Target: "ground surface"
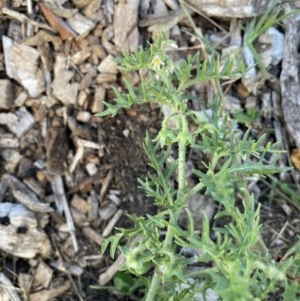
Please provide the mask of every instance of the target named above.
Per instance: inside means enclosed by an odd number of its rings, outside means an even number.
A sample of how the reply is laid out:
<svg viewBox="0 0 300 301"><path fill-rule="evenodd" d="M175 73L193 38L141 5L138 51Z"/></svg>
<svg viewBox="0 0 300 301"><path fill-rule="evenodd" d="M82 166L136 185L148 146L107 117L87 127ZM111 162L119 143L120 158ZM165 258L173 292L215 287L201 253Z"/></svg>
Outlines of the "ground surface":
<svg viewBox="0 0 300 301"><path fill-rule="evenodd" d="M118 1L82 1L52 2L47 6L38 5L33 1L33 10L28 12L27 4L20 1L7 2L0 0L0 5L7 8L0 17L0 34L3 38L0 53L0 185L0 234L4 242L0 246L0 272L19 290L19 300L141 300L138 294L128 297L121 296L112 290L93 290L88 287L97 283L100 275L113 263L108 253L100 257L100 246L103 241L103 233L114 233L113 226L128 227L132 225L126 214L137 216L155 213L157 209L138 187L137 178L144 179L149 169L148 160L141 147L147 130L153 138L160 127L162 112L158 106L147 105L120 111L116 117L99 118L91 115L103 109L103 101L111 102L113 98L112 85L124 92L123 73L118 72L108 57L120 57L122 49L130 50L150 40L150 31L154 34L167 27L172 27L171 36L180 47L179 51L172 54L174 59L183 58L198 51L205 55L201 44L194 33L192 25L176 1L169 1L167 6L161 1ZM280 90L288 89L280 79L280 74L291 65L280 58L279 62L267 65L268 76L258 75L249 81L224 82L220 84L226 110L232 117L235 110L239 109L249 117L250 108L258 112L259 117L239 123L239 130L245 131L252 126L251 136L255 139L266 133L268 142L282 141L280 147L288 152L279 163L284 167L298 161L291 154L298 144L293 134L287 132L288 124L293 123L282 113L288 100L281 96ZM250 188L261 204L261 219L263 226L263 237L275 260L281 259L300 233L299 220L299 200L296 186L291 188L295 195L287 192L269 179L250 179ZM231 17L207 16L204 8L201 14L191 12L192 19L205 37L219 51L230 47L245 34ZM198 100L189 102L191 108L200 110L200 105L206 108L208 99L213 97L215 86L209 82L191 88L190 93ZM213 222L213 215L219 210L212 200L205 200L203 206L200 201L194 215L199 216L202 209L210 214L212 226L221 226L227 223L226 218ZM187 155L189 166L201 169L207 158L196 151L189 151ZM297 183L298 176L296 172L280 175L281 182L290 184ZM256 41L255 46L263 57L272 56L272 52L261 54L265 49L272 48L269 42ZM290 38L289 25L276 27L286 40ZM77 9L82 19L73 22L71 9ZM136 72L127 78L136 85L140 83ZM296 77L285 85L293 84L297 94L300 88ZM19 215L12 204L24 204L23 213ZM37 232L30 232L31 227L44 234L39 240ZM270 296L270 301L281 300L281 296ZM298 25L295 20L291 28L297 32ZM292 53L285 52L286 57L292 58ZM20 219L19 223L14 220L14 214ZM236 40L236 27L240 36ZM1 279L0 288L6 284ZM242 20L246 20L244 15L238 16ZM13 242L8 241L10 236L14 238ZM62 27L56 27L61 21Z"/></svg>

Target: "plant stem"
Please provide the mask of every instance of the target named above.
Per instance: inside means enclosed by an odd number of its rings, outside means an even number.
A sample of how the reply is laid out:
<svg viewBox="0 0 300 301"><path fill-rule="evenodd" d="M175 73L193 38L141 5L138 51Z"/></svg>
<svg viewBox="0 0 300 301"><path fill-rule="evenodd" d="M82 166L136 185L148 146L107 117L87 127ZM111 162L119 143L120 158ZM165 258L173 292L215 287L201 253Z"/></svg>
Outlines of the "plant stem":
<svg viewBox="0 0 300 301"><path fill-rule="evenodd" d="M185 179L185 175L186 155L186 141L179 141L178 144L178 186L177 199L177 203L183 204L182 203L184 197ZM176 212L176 214L175 219L178 220L179 216L181 210L180 210ZM182 120L182 123L186 121L184 116L181 116Z"/></svg>
<svg viewBox="0 0 300 301"><path fill-rule="evenodd" d="M153 301L157 291L159 287L160 282L160 278L157 272L155 271L153 276L151 282L145 301Z"/></svg>
<svg viewBox="0 0 300 301"><path fill-rule="evenodd" d="M185 176L186 154L186 147L185 142L179 141L178 144L178 189L176 202L181 203L184 196L185 180ZM181 208L179 208L174 210L169 210L170 221L173 225L177 224L178 219L181 211ZM168 248L171 243L172 243L173 235L173 231L169 226L168 228L164 243L164 248Z"/></svg>
<svg viewBox="0 0 300 301"><path fill-rule="evenodd" d="M186 151L186 147L185 142L179 141L178 144L178 186L177 201L181 201L184 196L185 178ZM154 297L159 286L160 280L157 272L155 270L155 272L152 279L150 287L145 301L152 301ZM173 236L173 232L172 230L169 226L168 228L164 243L164 248L166 248L167 249L172 242ZM176 213L171 210L169 210L170 217L171 223L177 223L179 216L181 210L176 210Z"/></svg>
<svg viewBox="0 0 300 301"><path fill-rule="evenodd" d="M186 156L186 146L184 141L184 143L179 141L178 150L178 190L177 199L181 198L184 194L185 180L185 174Z"/></svg>

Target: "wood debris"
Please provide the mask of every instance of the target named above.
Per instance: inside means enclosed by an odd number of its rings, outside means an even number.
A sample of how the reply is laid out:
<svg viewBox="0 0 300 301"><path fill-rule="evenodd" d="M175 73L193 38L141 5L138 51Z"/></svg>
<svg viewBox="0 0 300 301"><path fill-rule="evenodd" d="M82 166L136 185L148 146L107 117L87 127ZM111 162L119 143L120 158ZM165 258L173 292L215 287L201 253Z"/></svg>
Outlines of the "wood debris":
<svg viewBox="0 0 300 301"><path fill-rule="evenodd" d="M13 86L10 80L0 80L0 95L2 95L2 97L0 99L0 109L8 109L13 105L14 101Z"/></svg>
<svg viewBox="0 0 300 301"><path fill-rule="evenodd" d="M166 115L170 114L169 108L153 106L140 109L121 110L115 118L100 118L93 115L104 110L104 102L111 102L115 96L112 87L123 93L125 89L124 77L136 88L140 84L142 71L125 74L118 70L115 58L120 58L122 51L131 51L150 41L150 37L165 29L179 47L177 51L167 49L169 55L177 61L200 52L201 60L207 55L194 32L186 12L195 20L198 34L207 40L225 58L241 50L244 37L241 18L248 17L245 27L249 26L252 16L259 16L270 6L270 1L238 0L224 0L221 6L218 0L187 1L184 10L178 0L121 0L116 2L112 0L51 0L36 2L16 0L5 4L0 0L0 34L2 43L0 49L0 218L1 254L10 265L20 257L28 266L28 271L21 273L17 268L18 284L12 275L0 270L0 300L21 300L23 290L31 301L69 298L81 300L95 298L86 294L88 285L98 280L101 285L107 284L126 260L121 254L114 263L99 253L99 247L115 228L127 223L126 213L138 216L158 212L152 200L145 197L144 193L137 189L137 178L144 178L148 169L142 146L145 130L155 137L160 124L157 119L159 109ZM255 59L248 46L243 49L246 66L250 68L242 79L219 83L224 107L230 114L236 111L252 112L257 110L261 113L259 118L250 124L254 129L251 133L256 139L264 129L273 125L275 130L271 140L284 141L279 147L283 150L289 147L285 132L284 116L290 134L297 144L291 156L281 155L279 165L286 166L290 158L298 168L300 143L297 112L299 88L297 69L297 20L290 16L286 21L286 28L272 27L255 41L254 46L270 74L264 75L255 67ZM188 91L193 97L187 103L198 111L207 106L206 99L213 99L215 92L210 82L200 82ZM194 225L201 225L203 210L210 219L215 211L212 200L197 194L189 200L189 207L196 221ZM188 155L199 167L208 158L196 150ZM249 185L257 197L263 192L254 179ZM280 84L276 76L283 58ZM292 206L288 207L280 206L285 213L291 215ZM90 266L97 274L87 280ZM185 226L187 218L183 213L179 221ZM187 184L194 185L192 177L186 177ZM288 173L279 175L281 179L289 179ZM223 16L216 21L206 16ZM187 162L187 169L194 164ZM238 123L237 132L242 131Z"/></svg>
<svg viewBox="0 0 300 301"><path fill-rule="evenodd" d="M29 210L22 204L16 204L5 202L7 203L0 203L0 217L5 225L0 227L1 241L0 249L15 256L23 258L32 258L39 254L50 257L53 251L49 240L43 230L37 228L37 221L33 212Z"/></svg>
<svg viewBox="0 0 300 301"><path fill-rule="evenodd" d="M298 100L298 96L300 92L300 82L298 72L298 64L299 60L298 55L298 51L299 35L298 37L299 22L296 21L294 16L290 16L285 20L286 30L285 38L284 43L284 56L282 64L282 70L280 78L281 89L282 93L282 106L284 118L287 125L287 128L292 138L294 139L298 149L300 149L300 128L299 117L300 105ZM291 12L291 7L286 4L285 6L286 12Z"/></svg>
<svg viewBox="0 0 300 301"><path fill-rule="evenodd" d="M14 286L8 277L6 277L1 271L0 276L0 285L1 289L0 290L0 294L1 300L6 301L21 301L21 299L18 293L18 289Z"/></svg>
<svg viewBox="0 0 300 301"><path fill-rule="evenodd" d="M9 77L17 81L26 88L28 94L32 97L36 97L45 91L45 82L42 70L38 66L39 52L34 48L29 46L16 43L8 37L3 36L3 42L6 72Z"/></svg>
<svg viewBox="0 0 300 301"><path fill-rule="evenodd" d="M66 280L66 281L61 280L59 284L57 283L55 287L49 289L45 289L37 292L35 293L30 294L30 301L47 301L51 299L55 298L61 295L67 291L71 288L71 284L70 281Z"/></svg>
<svg viewBox="0 0 300 301"><path fill-rule="evenodd" d="M114 37L115 45L121 50L132 51L138 47L139 35L137 24L138 24L138 16L139 0L131 0L129 1L119 1L115 8L114 19ZM123 13L126 11L126 14Z"/></svg>
<svg viewBox="0 0 300 301"><path fill-rule="evenodd" d="M268 8L273 3L266 0L257 1L253 0L227 0L223 1L221 6L219 0L205 0L201 2L201 3L195 0L188 0L187 2L197 9L206 13L211 16L225 17L236 18L243 18L254 17L263 14Z"/></svg>

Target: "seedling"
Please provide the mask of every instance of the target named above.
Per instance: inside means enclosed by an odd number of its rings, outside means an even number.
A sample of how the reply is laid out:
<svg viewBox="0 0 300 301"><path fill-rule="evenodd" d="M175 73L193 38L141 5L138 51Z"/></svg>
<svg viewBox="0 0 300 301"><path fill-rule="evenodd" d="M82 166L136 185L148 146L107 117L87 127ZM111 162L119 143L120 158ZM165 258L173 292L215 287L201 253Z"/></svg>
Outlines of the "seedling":
<svg viewBox="0 0 300 301"><path fill-rule="evenodd" d="M138 282L143 284L145 293L143 300L148 301L185 301L195 300L196 294L206 296L206 290L211 289L219 296L219 300L228 301L268 300L268 294L280 288L285 291L285 300L294 300L298 283L289 284L286 274L292 262L292 257L281 263L274 263L260 235L259 206L247 188L247 177L254 174L267 175L289 170L289 168L276 167L278 156L282 151L277 150L277 143L264 145L264 136L257 141L251 140L249 128L242 139L237 138L234 125L223 112L219 99L215 98L210 104L211 111L192 111L188 107L187 89L199 81L234 78L243 74L244 66L242 62L230 57L222 66L217 58L214 62L207 60L200 63L199 53L176 65L165 52L165 47L176 47L175 42L168 40L163 33L146 49L140 48L132 54L123 53L123 59L118 59L119 69L126 72L144 69L148 70L147 80L142 77L140 89L133 87L129 81L125 80L128 93L123 95L115 88L116 97L113 103L106 103L106 110L96 115L101 116L111 115L115 116L121 108L129 108L133 105L151 102L169 106L173 114L163 118L160 130L154 140L147 133L144 144L144 150L154 171L144 180L138 179L140 186L148 196L152 197L159 210L156 215L136 216L127 215L134 222L134 228L130 229L117 228L118 233L108 238L102 246L103 253L110 244L110 253L113 259L118 249L126 258L126 263L121 269L137 276ZM230 217L231 222L223 228L214 228L216 240L211 238L209 222L205 214L200 236L195 234L194 223L191 213L187 208L188 198L201 191L210 196L220 203L222 209L214 218ZM206 154L210 161L202 163L206 169L193 171L200 181L192 188L185 183L186 148L197 149ZM180 252L181 247L201 249L204 255L186 259ZM196 262L206 263L206 268L187 274L186 267ZM187 229L181 228L177 222L182 211L186 211L189 222ZM167 160L172 148L178 150L177 159L171 163ZM275 155L269 164L264 164L263 158L267 152ZM177 174L177 187L171 188L168 181ZM242 200L243 206L242 211L234 205L238 195ZM199 126L191 133L188 120L193 120ZM125 246L120 246L119 241L124 238L128 238ZM171 118L175 126L171 127L169 123ZM134 237L137 242L130 245Z"/></svg>

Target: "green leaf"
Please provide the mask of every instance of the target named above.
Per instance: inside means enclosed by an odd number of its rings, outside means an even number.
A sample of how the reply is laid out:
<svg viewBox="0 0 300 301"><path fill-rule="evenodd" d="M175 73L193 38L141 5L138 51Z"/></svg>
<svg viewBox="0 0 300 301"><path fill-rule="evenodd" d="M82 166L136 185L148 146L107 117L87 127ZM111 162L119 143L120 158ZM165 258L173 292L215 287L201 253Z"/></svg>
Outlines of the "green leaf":
<svg viewBox="0 0 300 301"><path fill-rule="evenodd" d="M299 285L297 281L294 281L290 284L289 284L284 294L284 301L293 301L297 300L296 297L297 292L299 289Z"/></svg>
<svg viewBox="0 0 300 301"><path fill-rule="evenodd" d="M120 233L106 239L101 246L101 253L103 254L107 248L109 244L111 244L110 251L110 255L113 260L115 255L115 254L117 247L118 249L120 239L124 236L122 235L124 234Z"/></svg>
<svg viewBox="0 0 300 301"><path fill-rule="evenodd" d="M129 292L133 284L133 278L131 274L127 272L124 272L118 271L113 278L113 283L116 288L121 292Z"/></svg>

